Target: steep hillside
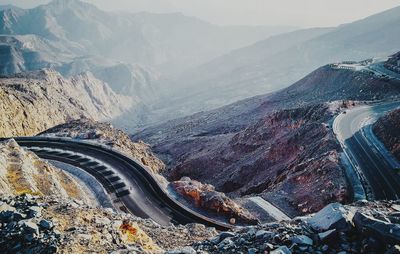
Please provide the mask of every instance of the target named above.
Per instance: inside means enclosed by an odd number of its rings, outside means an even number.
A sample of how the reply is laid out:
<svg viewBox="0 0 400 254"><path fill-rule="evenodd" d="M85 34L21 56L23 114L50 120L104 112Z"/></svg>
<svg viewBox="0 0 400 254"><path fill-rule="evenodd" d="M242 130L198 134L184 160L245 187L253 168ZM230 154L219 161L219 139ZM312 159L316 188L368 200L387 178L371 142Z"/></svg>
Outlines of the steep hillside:
<svg viewBox="0 0 400 254"><path fill-rule="evenodd" d="M0 54L2 58L0 65L0 74L12 74L32 70L36 70L44 68L56 68L64 63L72 60L72 52L67 49L62 43L50 41L35 35L0 35Z"/></svg>
<svg viewBox="0 0 400 254"><path fill-rule="evenodd" d="M94 78L91 73L86 73L67 79L63 78L59 73L49 70L19 74L12 76L0 78L0 112L1 110L0 136L34 135L49 128L66 121L83 117L83 116L100 120L110 119L116 117L129 108L134 105L131 98L126 97L115 94L106 84Z"/></svg>
<svg viewBox="0 0 400 254"><path fill-rule="evenodd" d="M270 38L249 47L227 54L197 68L187 71L183 75L171 78L170 84L179 86L170 96L175 100L166 103L160 102L160 116L169 111L175 114L186 115L204 110L212 109L240 99L278 90L291 84L321 65L347 60L353 60L360 61L368 58L381 56L385 57L397 51L400 31L400 7L398 7L353 23L342 25L334 29L307 30L290 33ZM183 96L191 97L190 101L184 101ZM186 88L183 93L179 89L182 87Z"/></svg>
<svg viewBox="0 0 400 254"><path fill-rule="evenodd" d="M400 108L387 114L379 119L373 126L373 131L377 136L394 156L400 161L400 128L399 130L400 122Z"/></svg>
<svg viewBox="0 0 400 254"><path fill-rule="evenodd" d="M137 64L126 64L107 59L103 57L87 56L78 57L60 41L55 42L35 35L0 35L0 54L3 60L0 64L0 74L7 75L23 72L39 70L45 68L50 68L56 70L66 77L72 77L80 74L86 71L92 72L95 77L107 83L117 93L123 94L139 98L144 103L148 103L158 98L159 94L156 92L153 84L159 79L160 74L154 70Z"/></svg>
<svg viewBox="0 0 400 254"><path fill-rule="evenodd" d="M212 111L199 113L192 116L171 121L145 130L133 136L134 141L141 139L151 144L153 149L167 164L166 176L173 180L185 176L215 185L217 190L227 192L230 196L261 195L281 207L287 212L293 215L306 212L316 211L326 204L335 200L342 201L347 199L347 186L338 155L341 150L328 124L338 109L352 104L346 101L373 100L400 96L400 80L382 78L370 72L340 69L331 64L317 70L291 86L278 92L248 99Z"/></svg>
<svg viewBox="0 0 400 254"><path fill-rule="evenodd" d="M93 205L97 204L94 198L89 191L85 192L86 187L76 181L73 177L61 170L54 167L48 163L39 159L35 154L24 150L13 140L0 142L0 195L3 196L27 194L32 194L46 196L57 196L61 198L72 198L80 200Z"/></svg>

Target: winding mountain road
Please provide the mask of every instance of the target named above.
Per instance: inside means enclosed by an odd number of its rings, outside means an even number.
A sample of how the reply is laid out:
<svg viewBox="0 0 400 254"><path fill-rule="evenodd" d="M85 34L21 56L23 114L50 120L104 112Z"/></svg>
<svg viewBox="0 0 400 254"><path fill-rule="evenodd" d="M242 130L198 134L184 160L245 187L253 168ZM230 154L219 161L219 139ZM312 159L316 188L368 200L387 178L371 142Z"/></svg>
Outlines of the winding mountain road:
<svg viewBox="0 0 400 254"><path fill-rule="evenodd" d="M387 200L394 200L400 198L400 176L396 169L399 164L397 161L387 150L373 134L371 128L372 124L381 116L387 112L400 107L400 102L387 102L376 104L357 107L339 115L335 120L333 126L334 131L355 171L356 171L360 181L364 187L365 193L368 199Z"/></svg>
<svg viewBox="0 0 400 254"><path fill-rule="evenodd" d="M19 145L28 149L37 154L40 158L62 162L82 169L95 177L114 200L114 205L118 206L117 208L143 218L150 218L162 225L170 223L180 224L195 223L200 223L223 230L233 228L233 226L204 216L187 208L172 198L160 185L151 173L137 162L130 158L106 146L64 138L38 137L20 137L14 138Z"/></svg>

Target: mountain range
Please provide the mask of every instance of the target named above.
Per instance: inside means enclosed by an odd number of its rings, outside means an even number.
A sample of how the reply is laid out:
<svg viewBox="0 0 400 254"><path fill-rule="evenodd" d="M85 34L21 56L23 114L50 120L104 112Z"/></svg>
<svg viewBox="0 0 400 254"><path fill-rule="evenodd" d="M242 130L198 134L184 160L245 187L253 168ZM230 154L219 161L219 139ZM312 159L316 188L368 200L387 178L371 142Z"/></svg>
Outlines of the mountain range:
<svg viewBox="0 0 400 254"><path fill-rule="evenodd" d="M247 99L216 109L169 121L165 123L147 128L133 136L133 140L143 140L152 145L153 151L167 164L166 177L171 181L179 179L184 176L214 185L218 191L227 192L230 196L241 197L251 195L260 195L293 216L316 211L328 203L336 201L345 202L350 199L348 185L340 157L341 149L330 126L333 119L337 112L353 106L360 101L388 100L400 98L400 81L396 79L387 79L372 72L338 68L334 63L319 68L289 87L276 92Z"/></svg>
<svg viewBox="0 0 400 254"><path fill-rule="evenodd" d="M161 77L172 75L210 60L231 50L245 46L275 34L294 30L294 27L278 27L222 26L214 25L193 17L188 17L179 13L157 14L141 12L137 13L108 12L99 9L94 5L78 0L55 0L32 9L23 9L9 5L0 7L0 53L2 60L0 64L0 74L5 75L48 68L55 70L67 78L89 70L96 78L107 83L115 92L134 97L138 107L127 115L133 114L140 119L146 119L144 115L149 114L150 107L154 102L163 100L160 85L155 85ZM128 122L124 116L120 125L129 126L144 125L144 121L138 121L131 117Z"/></svg>
<svg viewBox="0 0 400 254"><path fill-rule="evenodd" d="M253 45L239 49L233 51L167 80L163 80L163 86L168 88L167 95L173 100L159 103L159 118L170 119L178 115L183 116L204 110L216 108L245 98L278 90L290 85L320 66L331 63L352 60L359 61L374 57L386 57L398 51L398 43L400 39L400 6L369 17L362 20L332 28L323 28L300 30L270 37Z"/></svg>
<svg viewBox="0 0 400 254"><path fill-rule="evenodd" d="M32 34L48 40L59 42L75 55L79 56L86 55L97 55L128 63L138 63L154 67L163 72L169 73L168 69L184 69L207 61L216 56L237 48L250 44L274 34L295 29L287 27L224 27L211 24L193 17L187 17L179 13L162 14L140 13L118 13L102 11L93 5L77 0L54 0L48 4L27 10L9 6L3 7L1 12L0 33L6 35L25 35Z"/></svg>

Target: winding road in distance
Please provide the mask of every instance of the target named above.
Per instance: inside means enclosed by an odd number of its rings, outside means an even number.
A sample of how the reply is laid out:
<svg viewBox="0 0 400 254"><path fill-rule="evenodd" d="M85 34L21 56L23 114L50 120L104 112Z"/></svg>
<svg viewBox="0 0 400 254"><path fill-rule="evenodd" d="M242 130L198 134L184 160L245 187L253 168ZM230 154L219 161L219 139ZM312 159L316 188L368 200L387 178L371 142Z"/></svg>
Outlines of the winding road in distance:
<svg viewBox="0 0 400 254"><path fill-rule="evenodd" d="M387 112L400 107L400 102L386 102L375 104L357 107L339 115L334 119L333 129L345 152L354 169L357 173L366 193L367 199L386 200L394 200L400 198L400 176L398 171L399 163L372 133L372 124L376 122L379 118Z"/></svg>
<svg viewBox="0 0 400 254"><path fill-rule="evenodd" d="M62 162L82 169L95 177L101 184L114 201L114 205L118 206L117 208L143 218L150 218L161 225L165 225L169 223L181 224L194 223L201 223L222 230L226 230L234 227L234 226L211 219L196 212L184 206L169 196L167 192L162 188L154 177L148 170L132 159L106 146L64 138L38 137L19 137L14 138L19 145L28 149L37 154L40 158Z"/></svg>

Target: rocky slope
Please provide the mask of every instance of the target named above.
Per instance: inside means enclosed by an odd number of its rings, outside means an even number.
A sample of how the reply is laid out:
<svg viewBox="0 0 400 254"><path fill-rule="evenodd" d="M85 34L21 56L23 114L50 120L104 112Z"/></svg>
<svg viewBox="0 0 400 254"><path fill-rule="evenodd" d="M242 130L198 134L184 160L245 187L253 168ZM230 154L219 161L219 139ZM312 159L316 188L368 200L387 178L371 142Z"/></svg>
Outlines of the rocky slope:
<svg viewBox="0 0 400 254"><path fill-rule="evenodd" d="M118 214L108 209L93 208L82 202L69 199L63 199L52 197L40 197L28 195L13 197L0 197L0 218L1 222L0 241L0 253L131 253L162 253L166 250L180 247L215 236L217 232L213 229L206 228L201 225L174 226L172 225L163 227L150 220L145 220L126 214Z"/></svg>
<svg viewBox="0 0 400 254"><path fill-rule="evenodd" d="M375 134L383 143L394 156L400 161L400 128L399 130L400 122L400 108L387 114L379 119L373 126L373 130Z"/></svg>
<svg viewBox="0 0 400 254"><path fill-rule="evenodd" d="M373 203L364 201L347 206L343 206L337 203L332 203L314 215L283 222L266 224L254 227L243 228L233 232L222 232L217 237L193 244L193 253L199 252L220 253L249 253L253 254L260 253L282 254L301 253L386 253L400 253L400 236L399 215L400 206L398 201ZM180 253L176 251L170 253Z"/></svg>
<svg viewBox="0 0 400 254"><path fill-rule="evenodd" d="M124 96L118 95L111 90L107 84L100 81L93 77L92 73L85 73L68 79L64 78L57 72L50 70L36 71L38 72L23 73L0 78L0 110L2 113L0 127L0 136L4 137L21 135L30 136L38 133L56 125L67 121L84 117L89 117L98 120L110 119L118 116L134 105L132 99Z"/></svg>
<svg viewBox="0 0 400 254"><path fill-rule="evenodd" d="M195 224L183 226L160 226L149 220L143 220L127 214L115 213L108 209L95 209L81 202L68 199L56 199L52 197L38 197L29 195L0 197L0 252L5 253L27 252L42 253L163 253L173 254L184 253L248 253L252 254L265 253L280 254L303 253L399 253L400 249L400 205L399 201L372 202L362 201L346 206L336 203L330 204L315 214L277 223L271 223L248 227L243 227L230 231L217 233L214 229Z"/></svg>
<svg viewBox="0 0 400 254"><path fill-rule="evenodd" d="M133 136L134 140L142 140L151 144L153 149L167 164L166 176L175 181L183 176L215 185L217 190L225 192L232 196L238 196L258 194L279 206L292 215L315 211L335 200L344 202L347 198L347 186L338 155L341 150L336 141L332 131L328 126L337 109L346 105L348 101L358 101L397 98L400 94L399 81L381 78L369 72L339 69L330 64L313 72L291 86L278 92L247 99L212 111L199 113L192 116L171 121L147 129Z"/></svg>
<svg viewBox="0 0 400 254"><path fill-rule="evenodd" d="M54 167L48 163L40 159L33 153L24 150L13 140L0 142L0 196L15 195L19 195L25 193L46 196L58 196L62 198L72 198L81 200L88 204L96 204L95 199L80 182L78 183L75 178L61 170Z"/></svg>
<svg viewBox="0 0 400 254"><path fill-rule="evenodd" d="M48 136L67 137L89 141L106 145L119 151L141 162L145 166L151 169L153 173L158 173L162 172L165 166L163 162L156 157L151 151L148 145L142 142L134 143L126 133L113 127L110 123L99 123L89 119L79 119L53 127L43 132L39 135Z"/></svg>

